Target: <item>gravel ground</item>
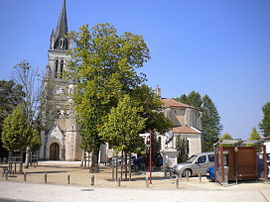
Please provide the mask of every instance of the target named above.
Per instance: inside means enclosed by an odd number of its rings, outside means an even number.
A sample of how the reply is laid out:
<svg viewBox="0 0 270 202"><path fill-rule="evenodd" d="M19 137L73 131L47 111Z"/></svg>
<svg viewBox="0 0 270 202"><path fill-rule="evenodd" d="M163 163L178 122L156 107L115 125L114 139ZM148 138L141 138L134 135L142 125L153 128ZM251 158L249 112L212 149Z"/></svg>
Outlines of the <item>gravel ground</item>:
<svg viewBox="0 0 270 202"><path fill-rule="evenodd" d="M40 163L39 167L32 167L23 171L27 171L27 182L25 183L22 175L17 175L9 177L7 182L1 173L0 179L0 201L4 201L4 199L10 199L30 201L194 201L270 201L270 184L255 181L247 182L242 182L238 184L231 184L224 186L208 181L204 176L201 183L198 177L191 177L187 182L187 178L180 181L180 189L176 189L175 178L164 177L162 172L153 173L153 183L146 189L145 174L135 175L132 176L133 182L125 181L121 182L121 187L117 187L117 183L111 180L111 169L105 166L101 166L101 172L95 175L95 185L91 187L90 182L91 174L85 169L80 168L79 162L55 162L47 161ZM48 179L48 183L44 184L44 174L47 173ZM71 184L67 185L67 176L71 175Z"/></svg>
<svg viewBox="0 0 270 202"><path fill-rule="evenodd" d="M236 202L245 201L268 201L270 194L270 189L258 190L240 190L232 191L234 190L227 191L223 190L207 191L193 191L177 189L179 190L162 190L142 189L112 188L99 188L87 186L69 186L45 184L36 184L16 182L0 181L0 197L19 200L32 201L119 201L169 201L193 201L208 201L206 202L215 201L238 201Z"/></svg>

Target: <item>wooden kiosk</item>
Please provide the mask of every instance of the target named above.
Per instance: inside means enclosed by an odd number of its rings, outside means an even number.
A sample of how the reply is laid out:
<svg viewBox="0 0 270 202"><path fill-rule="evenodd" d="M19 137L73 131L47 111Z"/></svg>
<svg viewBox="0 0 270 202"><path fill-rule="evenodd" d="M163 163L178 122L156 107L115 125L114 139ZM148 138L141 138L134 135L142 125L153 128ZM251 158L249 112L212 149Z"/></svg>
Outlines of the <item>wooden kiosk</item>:
<svg viewBox="0 0 270 202"><path fill-rule="evenodd" d="M263 173L263 179L268 181L267 170L267 165L266 150L265 145L261 145L262 141L253 141L231 140L223 140L214 144L215 162L215 182L226 183L233 180L237 182L240 180L255 180L259 179L258 170L258 157L257 149L262 147L263 163L263 168L264 166Z"/></svg>

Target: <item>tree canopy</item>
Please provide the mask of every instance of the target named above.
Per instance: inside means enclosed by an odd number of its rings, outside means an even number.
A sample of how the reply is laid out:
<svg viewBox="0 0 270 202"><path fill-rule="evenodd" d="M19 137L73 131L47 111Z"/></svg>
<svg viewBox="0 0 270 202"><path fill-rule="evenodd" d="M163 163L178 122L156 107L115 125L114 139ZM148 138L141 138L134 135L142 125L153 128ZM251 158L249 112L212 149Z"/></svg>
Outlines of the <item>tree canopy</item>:
<svg viewBox="0 0 270 202"><path fill-rule="evenodd" d="M213 143L215 143L218 139L219 136L222 129L222 125L220 123L220 117L219 115L216 107L212 100L210 99L208 95L205 95L202 100L203 105L202 106L202 129L203 127L202 133L205 143L205 150L208 151L212 151L213 149Z"/></svg>
<svg viewBox="0 0 270 202"><path fill-rule="evenodd" d="M143 107L143 111L139 112L142 117L146 118L145 126L141 132L146 132L153 131L158 132L162 134L164 133L173 127L173 123L160 112L163 110L163 103L153 90L146 85L144 84L140 86L138 86L133 90L131 91L130 96L137 102L139 106Z"/></svg>
<svg viewBox="0 0 270 202"><path fill-rule="evenodd" d="M270 102L268 102L262 107L263 117L259 125L259 129L260 128L262 132L264 137L270 136Z"/></svg>
<svg viewBox="0 0 270 202"><path fill-rule="evenodd" d="M137 107L137 104L126 94L119 102L116 108L112 108L106 119L107 119L103 126L99 129L101 137L111 145L114 150L119 151L123 151L127 153L136 152L142 148L143 143L142 139L139 135L139 133L144 127L145 122L147 118L143 118L138 114L144 109L141 107Z"/></svg>
<svg viewBox="0 0 270 202"><path fill-rule="evenodd" d="M1 136L1 134L4 121L7 116L12 113L12 112L16 107L20 103L22 102L25 95L23 91L22 90L22 86L20 85L14 84L16 83L12 80L8 81L2 80L0 81L0 138ZM3 146L2 143L1 138L0 139L0 157L3 157L7 155L7 151L1 146Z"/></svg>
<svg viewBox="0 0 270 202"><path fill-rule="evenodd" d="M149 50L146 44L141 36L132 34L127 32L121 35L117 34L116 28L106 22L105 24L99 24L90 29L86 25L81 27L79 32L73 32L69 35L73 40L75 44L75 48L70 50L69 54L73 57L71 61L70 60L67 76L77 82L77 85L74 94L75 109L81 129L82 141L82 149L93 152L92 171L96 170L98 157L99 147L102 140L98 134L98 128L102 126L105 121L105 118L112 108L117 106L118 101L124 94L128 94L131 90L145 81L145 74L137 74L136 69L142 67L144 63L150 59Z"/></svg>
<svg viewBox="0 0 270 202"><path fill-rule="evenodd" d="M19 150L20 151L26 149L27 143L29 140L30 126L23 108L21 104L14 109L10 115L8 115L4 121L2 132L2 137L3 147L9 151Z"/></svg>

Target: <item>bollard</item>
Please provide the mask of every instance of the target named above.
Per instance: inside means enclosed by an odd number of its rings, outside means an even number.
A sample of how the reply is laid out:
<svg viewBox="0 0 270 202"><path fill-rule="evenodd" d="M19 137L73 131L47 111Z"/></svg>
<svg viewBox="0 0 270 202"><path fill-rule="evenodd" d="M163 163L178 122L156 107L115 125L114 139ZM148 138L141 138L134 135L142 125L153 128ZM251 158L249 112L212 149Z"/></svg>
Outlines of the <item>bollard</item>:
<svg viewBox="0 0 270 202"><path fill-rule="evenodd" d="M44 176L44 182L47 183L48 181L47 173L45 173Z"/></svg>
<svg viewBox="0 0 270 202"><path fill-rule="evenodd" d="M200 172L199 174L199 181L201 184L202 181L202 177Z"/></svg>
<svg viewBox="0 0 270 202"><path fill-rule="evenodd" d="M6 180L8 180L8 172L10 171L6 171L5 176L6 176Z"/></svg>
<svg viewBox="0 0 270 202"><path fill-rule="evenodd" d="M95 183L95 176L93 174L91 177L91 185L94 185Z"/></svg>
<svg viewBox="0 0 270 202"><path fill-rule="evenodd" d="M27 172L24 172L24 182L28 181L27 180Z"/></svg>
<svg viewBox="0 0 270 202"><path fill-rule="evenodd" d="M70 184L70 175L67 176L68 184Z"/></svg>
<svg viewBox="0 0 270 202"><path fill-rule="evenodd" d="M189 175L187 173L186 176L187 181L189 181Z"/></svg>
<svg viewBox="0 0 270 202"><path fill-rule="evenodd" d="M114 166L112 164L113 169L112 167L112 179L115 180L114 176L115 174L114 175L115 171Z"/></svg>
<svg viewBox="0 0 270 202"><path fill-rule="evenodd" d="M119 188L121 185L121 181L120 176L117 180L117 184Z"/></svg>
<svg viewBox="0 0 270 202"><path fill-rule="evenodd" d="M146 187L149 187L149 184L148 177L145 177Z"/></svg>
<svg viewBox="0 0 270 202"><path fill-rule="evenodd" d="M179 189L179 185L180 185L179 181L179 177L177 175L176 182L176 188Z"/></svg>

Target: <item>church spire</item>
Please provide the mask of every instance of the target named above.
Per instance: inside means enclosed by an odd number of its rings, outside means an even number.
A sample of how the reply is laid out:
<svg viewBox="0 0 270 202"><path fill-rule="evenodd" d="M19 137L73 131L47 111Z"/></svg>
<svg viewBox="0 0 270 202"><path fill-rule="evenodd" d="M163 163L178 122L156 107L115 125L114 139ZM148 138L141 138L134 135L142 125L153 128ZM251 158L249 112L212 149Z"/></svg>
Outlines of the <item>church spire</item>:
<svg viewBox="0 0 270 202"><path fill-rule="evenodd" d="M66 6L66 0L64 0L63 4L59 18L55 34L54 39L54 49L65 50L67 50L69 47L69 42L66 36L68 33L68 25L67 21Z"/></svg>

